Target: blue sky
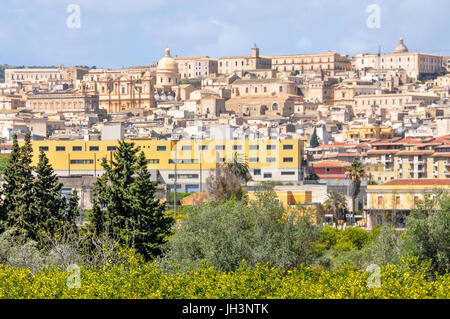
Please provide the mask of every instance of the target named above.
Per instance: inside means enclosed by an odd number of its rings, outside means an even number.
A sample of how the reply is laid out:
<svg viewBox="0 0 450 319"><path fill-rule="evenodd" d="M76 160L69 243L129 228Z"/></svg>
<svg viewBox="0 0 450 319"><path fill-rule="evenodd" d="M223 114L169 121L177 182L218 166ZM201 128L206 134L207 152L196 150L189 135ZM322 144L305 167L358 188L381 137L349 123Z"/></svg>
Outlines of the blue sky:
<svg viewBox="0 0 450 319"><path fill-rule="evenodd" d="M275 1L257 0L66 0L0 0L0 64L21 65L85 65L110 68L146 65L161 58L166 47L170 47L173 55L183 56L206 55L217 57L228 55L247 55L255 42L260 48L261 54L270 55L292 53L312 53L332 51L352 55L365 52L376 52L381 44L383 52L392 52L401 36L410 50L445 55L450 55L450 20L448 16L450 9L450 0L280 0ZM66 11L69 4L78 4L81 9L81 29L69 29L65 23L69 15ZM369 29L365 23L370 14L366 12L367 7L375 2L381 9L381 28Z"/></svg>

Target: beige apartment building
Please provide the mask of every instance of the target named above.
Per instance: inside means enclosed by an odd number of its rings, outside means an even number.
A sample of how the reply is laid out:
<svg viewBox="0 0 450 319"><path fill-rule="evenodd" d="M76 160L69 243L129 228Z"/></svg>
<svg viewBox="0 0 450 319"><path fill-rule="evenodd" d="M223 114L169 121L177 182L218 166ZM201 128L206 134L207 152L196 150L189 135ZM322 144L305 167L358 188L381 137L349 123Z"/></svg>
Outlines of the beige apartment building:
<svg viewBox="0 0 450 319"><path fill-rule="evenodd" d="M296 83L280 79L253 79L249 80L236 80L231 85L231 99L225 102L227 111L246 116L289 116L295 112L295 104L300 102L304 99L299 95L299 90Z"/></svg>
<svg viewBox="0 0 450 319"><path fill-rule="evenodd" d="M355 97L362 95L368 95L375 94L378 87L370 81L357 80L353 79L347 79L338 84L333 87L333 105L346 105L355 106Z"/></svg>
<svg viewBox="0 0 450 319"><path fill-rule="evenodd" d="M372 144L372 149L365 154L365 161L366 167L370 167L367 171L375 182L382 183L397 179L445 179L450 178L450 136L420 140L406 138L392 142L393 141L381 142ZM377 164L379 168L371 168Z"/></svg>
<svg viewBox="0 0 450 319"><path fill-rule="evenodd" d="M279 72L295 72L297 71L302 73L323 71L322 72L326 75L334 76L336 72L347 71L351 70L351 61L349 57L333 52L327 52L329 53L309 54L276 55L272 57L272 68Z"/></svg>
<svg viewBox="0 0 450 319"><path fill-rule="evenodd" d="M211 58L207 56L199 56L197 57L173 57L178 66L178 70L181 76L181 79L202 79L211 75L212 74L218 74L218 59Z"/></svg>
<svg viewBox="0 0 450 319"><path fill-rule="evenodd" d="M222 57L218 59L218 73L226 75L231 75L232 73L244 71L263 69L272 69L272 60L270 57L266 57L260 56L259 49L255 46L251 50L251 56L228 56Z"/></svg>
<svg viewBox="0 0 450 319"><path fill-rule="evenodd" d="M84 75L88 73L88 69L79 67L72 67L66 68L61 64L58 68L23 68L5 69L5 82L7 85L11 85L19 83L27 83L38 84L42 82L50 82L54 81L71 82L75 84L77 80L81 80Z"/></svg>
<svg viewBox="0 0 450 319"><path fill-rule="evenodd" d="M25 108L26 106L26 100L21 96L15 95L9 94L11 95L0 95L0 110L15 110L21 108Z"/></svg>
<svg viewBox="0 0 450 319"><path fill-rule="evenodd" d="M46 114L62 112L94 112L98 109L99 103L99 99L97 95L74 93L47 93L43 94L30 94L27 96L29 107L33 113L37 113Z"/></svg>
<svg viewBox="0 0 450 319"><path fill-rule="evenodd" d="M438 55L415 52L410 52L404 43L404 40L401 38L393 53L389 53L381 54L380 59L380 69L383 73L388 70L397 70L402 69L407 71L408 76L417 79L425 78L431 75L436 75L442 73L443 57ZM361 54L354 57L353 66L356 70L371 69L378 69L378 56L375 54Z"/></svg>
<svg viewBox="0 0 450 319"><path fill-rule="evenodd" d="M384 108L392 113L393 112L398 112L408 109L414 110L418 106L427 106L439 101L439 96L434 94L416 93L402 93L400 94L365 94L354 96L354 111L357 112L367 113L371 111L373 107Z"/></svg>

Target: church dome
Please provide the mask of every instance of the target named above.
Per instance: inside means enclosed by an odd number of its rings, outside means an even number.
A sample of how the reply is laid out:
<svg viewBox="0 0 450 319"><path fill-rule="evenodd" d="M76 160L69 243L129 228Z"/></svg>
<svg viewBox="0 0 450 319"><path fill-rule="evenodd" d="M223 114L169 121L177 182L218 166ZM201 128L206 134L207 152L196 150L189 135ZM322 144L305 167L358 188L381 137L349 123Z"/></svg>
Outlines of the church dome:
<svg viewBox="0 0 450 319"><path fill-rule="evenodd" d="M170 50L168 47L165 51L165 55L158 63L157 67L157 71L167 71L175 73L178 73L178 66L176 62L170 55Z"/></svg>
<svg viewBox="0 0 450 319"><path fill-rule="evenodd" d="M395 49L394 53L401 53L408 52L408 49L404 43L403 38L400 38L400 39L399 43Z"/></svg>

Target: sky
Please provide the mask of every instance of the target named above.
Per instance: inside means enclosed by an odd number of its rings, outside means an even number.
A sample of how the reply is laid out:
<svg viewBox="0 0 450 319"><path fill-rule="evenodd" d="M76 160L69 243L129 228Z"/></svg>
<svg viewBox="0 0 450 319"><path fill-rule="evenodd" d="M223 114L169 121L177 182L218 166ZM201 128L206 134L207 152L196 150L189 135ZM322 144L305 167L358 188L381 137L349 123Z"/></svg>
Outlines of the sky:
<svg viewBox="0 0 450 319"><path fill-rule="evenodd" d="M446 55L450 55L450 18L450 1L446 0L238 0L0 0L0 64L49 66L63 64L67 66L82 65L111 68L148 65L159 60L164 54L164 48L169 47L173 56L191 56L206 55L213 57L232 55L248 55L255 42L263 55L315 53L333 51L343 54L376 53L381 45L381 52L392 52L402 36L410 51ZM78 5L80 15L70 9L70 5ZM374 3L379 9L379 15L370 9Z"/></svg>

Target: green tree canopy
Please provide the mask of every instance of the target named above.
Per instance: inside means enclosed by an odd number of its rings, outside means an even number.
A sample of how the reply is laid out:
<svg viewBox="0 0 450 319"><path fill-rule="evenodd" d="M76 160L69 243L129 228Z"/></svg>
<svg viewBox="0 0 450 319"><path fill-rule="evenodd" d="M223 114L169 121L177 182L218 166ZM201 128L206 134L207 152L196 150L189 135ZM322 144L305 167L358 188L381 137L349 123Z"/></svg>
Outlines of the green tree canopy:
<svg viewBox="0 0 450 319"><path fill-rule="evenodd" d="M150 181L150 175L147 169L147 161L142 151L138 157L139 148L133 143L120 141L111 163L104 158L101 164L106 173L96 181L95 191L97 198L94 202L94 207L91 221L96 231L118 239L119 242L135 249L148 260L160 254L160 247L166 240L171 231L173 220L164 215L165 206L155 199L156 185Z"/></svg>

